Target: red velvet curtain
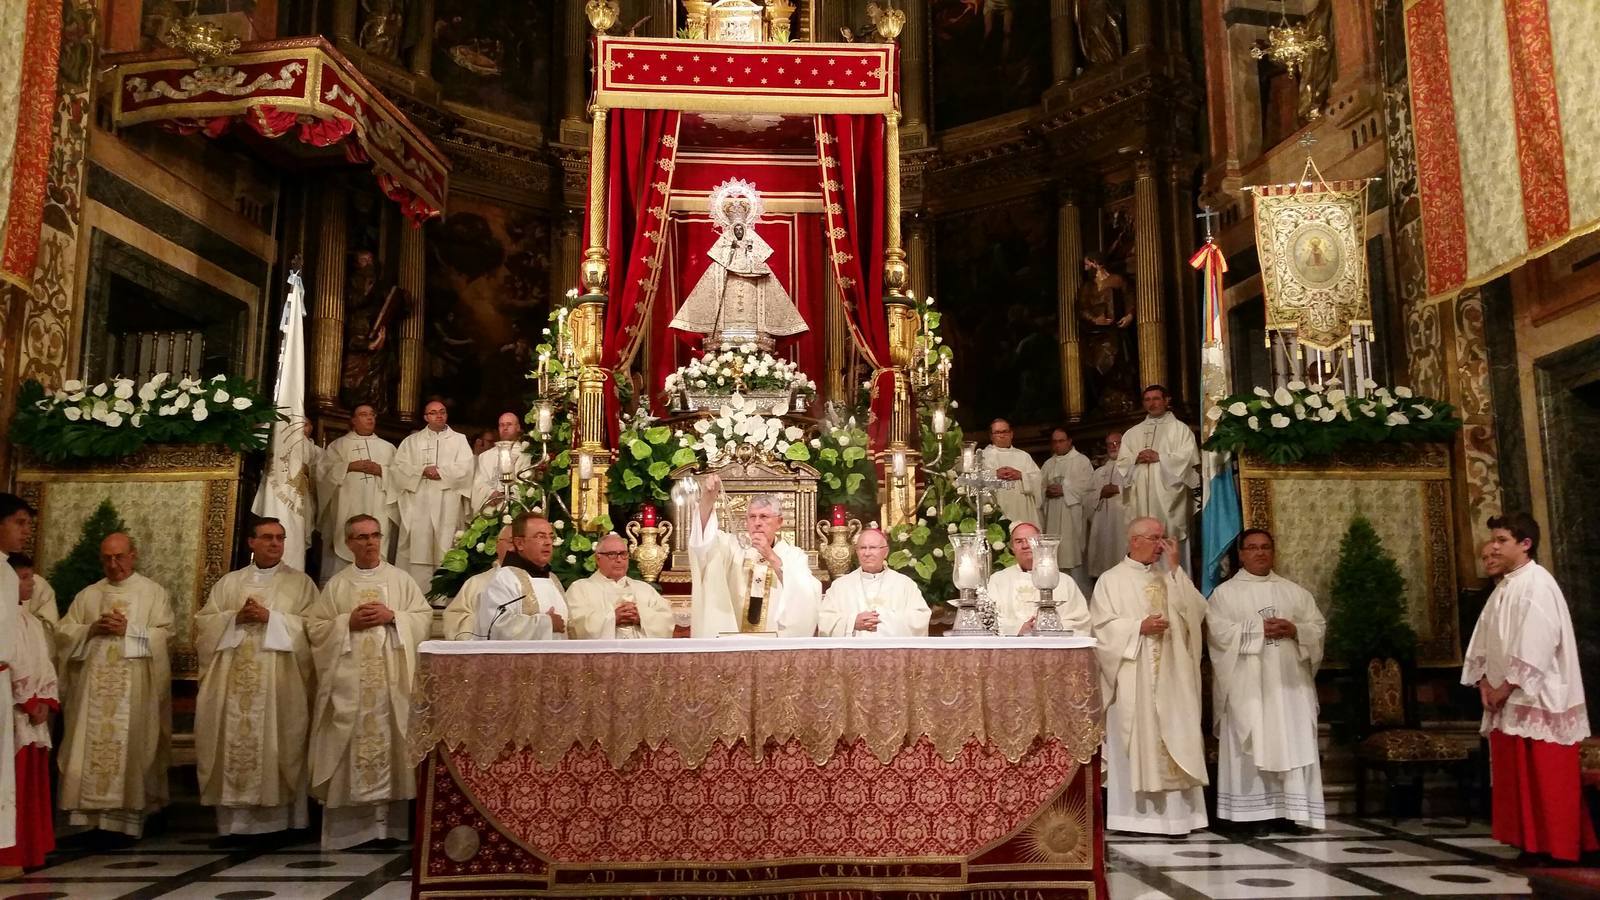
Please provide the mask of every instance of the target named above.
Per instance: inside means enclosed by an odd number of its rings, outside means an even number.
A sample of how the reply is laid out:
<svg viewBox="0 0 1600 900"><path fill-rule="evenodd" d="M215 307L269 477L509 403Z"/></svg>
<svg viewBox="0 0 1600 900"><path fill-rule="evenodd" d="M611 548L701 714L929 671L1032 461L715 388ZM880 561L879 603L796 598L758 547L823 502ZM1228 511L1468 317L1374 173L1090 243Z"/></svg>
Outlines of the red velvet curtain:
<svg viewBox="0 0 1600 900"><path fill-rule="evenodd" d="M884 116L875 115L823 114L816 117L820 175L826 208L828 249L853 338L868 364L873 367L872 416L868 429L874 450L887 444L893 408L893 381L888 369L891 359L882 281L886 210L885 185Z"/></svg>
<svg viewBox="0 0 1600 900"><path fill-rule="evenodd" d="M609 297L604 325L601 362L608 375L630 363L646 332L666 243L667 209L681 113L670 110L613 109L608 114L607 248L609 255ZM615 447L620 409L614 387L606 392L608 444Z"/></svg>
<svg viewBox="0 0 1600 900"><path fill-rule="evenodd" d="M789 294L811 330L788 339L780 339L774 355L794 359L808 376L817 380L825 367L825 295L822 279L825 275L823 216L818 213L770 213L762 217L755 229L775 251L768 262L776 278ZM659 390L666 376L698 354L701 335L687 335L668 329L668 322L709 266L706 252L718 238L707 213L677 213L671 217L660 297L651 318L653 338L649 381L657 414L665 414Z"/></svg>

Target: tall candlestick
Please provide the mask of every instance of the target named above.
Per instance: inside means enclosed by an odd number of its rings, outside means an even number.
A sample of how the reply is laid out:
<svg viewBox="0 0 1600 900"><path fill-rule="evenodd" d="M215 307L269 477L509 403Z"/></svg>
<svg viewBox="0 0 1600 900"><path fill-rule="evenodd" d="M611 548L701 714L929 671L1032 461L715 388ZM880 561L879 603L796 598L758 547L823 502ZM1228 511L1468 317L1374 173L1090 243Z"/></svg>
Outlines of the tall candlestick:
<svg viewBox="0 0 1600 900"><path fill-rule="evenodd" d="M578 463L579 479L586 482L593 478L593 458L592 454L585 452L579 453Z"/></svg>
<svg viewBox="0 0 1600 900"><path fill-rule="evenodd" d="M933 409L931 423L931 428L934 434L941 437L945 434L948 425L947 418L947 414L943 406L938 406Z"/></svg>
<svg viewBox="0 0 1600 900"><path fill-rule="evenodd" d="M976 471L976 459L977 447L975 442L967 442L963 444L961 459L962 472L971 473Z"/></svg>
<svg viewBox="0 0 1600 900"><path fill-rule="evenodd" d="M549 401L542 401L537 408L537 419L536 428L540 435L548 437L553 429L553 409Z"/></svg>

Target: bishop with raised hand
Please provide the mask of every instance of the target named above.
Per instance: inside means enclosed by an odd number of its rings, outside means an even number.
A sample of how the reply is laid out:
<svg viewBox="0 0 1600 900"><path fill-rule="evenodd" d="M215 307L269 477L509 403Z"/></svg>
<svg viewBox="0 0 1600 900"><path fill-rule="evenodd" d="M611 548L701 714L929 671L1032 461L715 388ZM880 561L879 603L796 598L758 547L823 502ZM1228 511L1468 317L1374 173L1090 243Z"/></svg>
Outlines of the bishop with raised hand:
<svg viewBox="0 0 1600 900"><path fill-rule="evenodd" d="M927 636L931 611L915 582L905 575L886 566L889 550L887 535L881 529L869 528L860 532L856 539L857 568L833 581L824 595L819 615L818 634L829 637L888 638Z"/></svg>
<svg viewBox="0 0 1600 900"><path fill-rule="evenodd" d="M286 532L275 518L252 522L248 539L252 563L219 579L195 617L196 647L200 662L200 685L196 705L195 734L201 803L215 808L220 835L261 834L308 826L306 747L314 669L304 621L319 594L309 576L283 562Z"/></svg>
<svg viewBox="0 0 1600 900"><path fill-rule="evenodd" d="M821 584L811 572L805 551L779 537L784 521L781 498L769 494L750 497L746 510L744 534L736 536L721 529L717 505L723 491L720 477L713 474L704 476L698 487L699 509L692 518L689 545L693 591L691 630L692 637L714 637L734 633L776 634L781 637L813 637L816 633L822 596Z"/></svg>

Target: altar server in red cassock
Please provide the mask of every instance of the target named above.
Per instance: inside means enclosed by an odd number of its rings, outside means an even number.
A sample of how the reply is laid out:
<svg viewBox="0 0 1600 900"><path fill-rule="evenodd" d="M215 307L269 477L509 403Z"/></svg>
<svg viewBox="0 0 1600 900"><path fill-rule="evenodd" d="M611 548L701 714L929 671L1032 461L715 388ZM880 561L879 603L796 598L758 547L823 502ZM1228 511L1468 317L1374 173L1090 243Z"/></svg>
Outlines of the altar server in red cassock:
<svg viewBox="0 0 1600 900"><path fill-rule="evenodd" d="M15 656L11 665L12 711L15 738L16 844L0 851L0 871L13 868L33 869L44 865L47 854L54 849L53 809L50 785L50 716L60 708L50 631L37 616L28 611L32 583L22 579ZM32 569L32 560L19 553L11 554L8 561L15 570Z"/></svg>
<svg viewBox="0 0 1600 900"><path fill-rule="evenodd" d="M1525 513L1510 513L1487 520L1492 533L1490 554L1502 564L1504 573L1480 616L1466 653L1461 683L1477 686L1484 708L1481 731L1490 739L1493 835L1498 841L1561 860L1576 861L1580 853L1600 849L1580 787L1579 744L1590 732L1572 621L1562 591L1550 573L1534 560L1540 537L1539 525Z"/></svg>

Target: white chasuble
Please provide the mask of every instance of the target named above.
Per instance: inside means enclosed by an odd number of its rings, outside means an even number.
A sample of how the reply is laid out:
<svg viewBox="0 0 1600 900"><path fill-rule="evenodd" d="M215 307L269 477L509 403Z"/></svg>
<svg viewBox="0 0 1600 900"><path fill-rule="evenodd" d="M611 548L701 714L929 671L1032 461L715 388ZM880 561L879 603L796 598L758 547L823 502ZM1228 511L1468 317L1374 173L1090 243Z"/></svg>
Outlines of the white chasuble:
<svg viewBox="0 0 1600 900"><path fill-rule="evenodd" d="M386 477L389 499L397 508L400 532L396 563L406 569L424 587L444 554L453 546L456 531L462 525L466 500L471 492L474 458L466 438L448 427L439 433L425 428L407 437L401 444ZM435 480L422 475L428 466L435 466L440 477Z"/></svg>
<svg viewBox="0 0 1600 900"><path fill-rule="evenodd" d="M515 564L507 564L495 569L479 600L476 616L476 632L490 640L563 640L569 638L569 633L554 631L554 621L548 613L552 609L570 626L569 608L560 583L554 576L537 577Z"/></svg>
<svg viewBox="0 0 1600 900"><path fill-rule="evenodd" d="M1019 470L1021 478L1014 481L1007 481L994 496L1000 511L1014 524L1026 522L1038 525L1040 501L1042 497L1040 468L1026 451L1014 447L1001 449L992 445L984 449L983 466L991 476L998 468L1009 467Z"/></svg>
<svg viewBox="0 0 1600 900"><path fill-rule="evenodd" d="M1087 574L1094 579L1119 564L1126 554L1128 548L1127 529L1129 522L1124 501L1125 495L1121 489L1115 460L1109 460L1094 471L1093 506L1089 513L1086 558ZM1109 497L1102 497L1101 492L1108 485L1118 486L1118 492Z"/></svg>
<svg viewBox="0 0 1600 900"><path fill-rule="evenodd" d="M1129 518L1152 517L1162 522L1168 537L1181 542L1189 539L1192 514L1192 490L1199 485L1198 465L1199 459L1198 448L1193 431L1169 412L1160 417L1149 417L1124 433L1117 464L1118 481L1124 493ZM1134 461L1146 448L1158 452L1159 462L1139 464Z"/></svg>
<svg viewBox="0 0 1600 900"><path fill-rule="evenodd" d="M597 572L571 585L566 591L566 602L571 612L566 631L569 639L615 639L670 638L673 633L673 617L670 605L652 586L640 580L627 577L614 581ZM615 611L617 606L629 602L634 603L639 613L640 625L617 626Z"/></svg>
<svg viewBox="0 0 1600 900"><path fill-rule="evenodd" d="M44 628L51 643L51 658L54 658L55 629L61 618L56 593L47 580L36 571L31 576L33 587L32 594L26 608L28 612L32 613Z"/></svg>
<svg viewBox="0 0 1600 900"><path fill-rule="evenodd" d="M1497 689L1509 681L1517 685L1499 711L1485 710L1481 723L1481 734L1495 732L1563 745L1578 743L1590 735L1585 695L1571 615L1560 587L1548 570L1533 560L1504 575L1477 621L1465 657L1461 684L1473 686L1483 677Z"/></svg>
<svg viewBox="0 0 1600 900"><path fill-rule="evenodd" d="M196 641L201 670L195 725L198 776L202 804L232 809L260 808L254 829L219 809L219 832L244 833L304 827L302 799L307 787L306 760L307 730L314 671L304 620L317 598L316 586L306 574L283 563L268 570L252 565L224 576L213 588L204 607L196 613ZM239 624L235 619L249 597L270 611L268 622Z"/></svg>
<svg viewBox="0 0 1600 900"><path fill-rule="evenodd" d="M73 813L72 822L139 837L145 815L167 804L167 760L171 730L170 664L167 650L174 618L167 590L137 572L116 585L102 579L79 593L58 627L57 638L66 692L64 737L59 755L62 772L59 806ZM125 636L90 634L95 621L114 609L121 611L128 622Z"/></svg>
<svg viewBox="0 0 1600 900"><path fill-rule="evenodd" d="M1040 597L1039 590L1034 585L1031 572L1023 571L1018 563L991 574L987 587L988 593L995 606L1000 636L1017 636L1024 624L1035 617ZM1082 636L1090 636L1092 624L1087 602L1077 585L1071 578L1062 577L1053 591L1053 598L1063 628Z"/></svg>
<svg viewBox="0 0 1600 900"><path fill-rule="evenodd" d="M1102 576L1095 586L1092 613L1107 716L1107 827L1130 832L1183 834L1207 824L1202 786L1209 782L1201 734L1200 659L1206 603L1182 572L1162 572L1128 558ZM1163 635L1141 635L1141 622L1152 614L1164 615L1170 627Z"/></svg>
<svg viewBox="0 0 1600 900"><path fill-rule="evenodd" d="M418 645L427 638L433 614L414 581L396 567L381 562L369 571L352 565L331 579L305 620L318 680L310 737L310 791L329 809L409 799L415 795L415 777L406 746L412 684ZM388 624L352 631L349 621L352 610L371 602L381 603L393 612L394 620Z"/></svg>
<svg viewBox="0 0 1600 900"><path fill-rule="evenodd" d="M386 478L396 450L393 444L377 436L361 436L352 431L331 442L318 458L316 466L319 527L332 554L348 565L354 558L344 540L344 525L349 518L363 514L372 516L380 522L387 540L395 520L386 489ZM369 460L383 467L385 475L377 476L348 470L349 463Z"/></svg>
<svg viewBox="0 0 1600 900"><path fill-rule="evenodd" d="M1314 677L1322 658L1326 625L1313 597L1300 586L1273 573L1261 577L1242 570L1213 591L1207 615L1207 636L1213 668L1214 734L1219 738L1218 815L1239 822L1283 817L1314 827L1323 827L1324 813L1317 734L1318 704ZM1264 618L1283 618L1295 623L1296 638L1264 638Z"/></svg>
<svg viewBox="0 0 1600 900"><path fill-rule="evenodd" d="M905 575L887 567L877 573L869 573L858 568L832 581L823 597L818 619L818 635L829 637L926 637L932 612L915 582ZM875 610L879 620L876 630L856 630L855 624L859 614Z"/></svg>
<svg viewBox="0 0 1600 900"><path fill-rule="evenodd" d="M782 563L782 574L759 558L754 548L745 547L736 536L721 530L715 510L703 526L697 513L692 517L689 541L693 599L690 636L698 638L740 633L775 633L781 637L812 637L816 634L822 595L821 584L811 572L806 552L782 540L772 548ZM752 602L760 593L760 604Z"/></svg>
<svg viewBox="0 0 1600 900"><path fill-rule="evenodd" d="M491 568L473 575L466 579L441 614L444 640L467 640L482 639L483 635L475 631L477 613L483 591L498 570L500 564L496 563Z"/></svg>
<svg viewBox="0 0 1600 900"><path fill-rule="evenodd" d="M1072 448L1066 454L1050 457L1040 469L1041 484L1040 493L1041 499L1039 525L1045 534L1059 536L1058 567L1064 571L1075 569L1085 563L1089 516L1094 510L1100 487L1096 484L1094 467L1084 455ZM1047 492L1052 485L1060 486L1062 496L1050 497Z"/></svg>

